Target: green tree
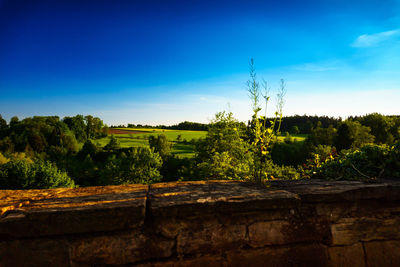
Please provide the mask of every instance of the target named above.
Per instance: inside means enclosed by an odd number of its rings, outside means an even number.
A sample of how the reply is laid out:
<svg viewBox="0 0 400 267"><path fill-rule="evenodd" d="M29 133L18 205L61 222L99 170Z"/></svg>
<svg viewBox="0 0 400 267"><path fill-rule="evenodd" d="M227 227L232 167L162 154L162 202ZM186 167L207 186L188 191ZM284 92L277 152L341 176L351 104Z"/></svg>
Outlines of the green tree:
<svg viewBox="0 0 400 267"><path fill-rule="evenodd" d="M242 126L233 116L232 112L218 112L212 122L209 124L208 131L206 138L199 141L196 145L196 149L197 173L201 178L212 179L249 179L253 161L250 150L250 146L242 137L245 131Z"/></svg>
<svg viewBox="0 0 400 267"><path fill-rule="evenodd" d="M169 142L167 136L164 134L159 134L157 137L153 136L149 136L149 139L148 139L150 147L155 150L153 151L159 154L164 161L167 157L171 156L171 153L172 143Z"/></svg>
<svg viewBox="0 0 400 267"><path fill-rule="evenodd" d="M375 136L375 142L379 144L392 144L394 140L394 136L391 133L396 131L395 126L394 120L391 118L387 116L382 115L378 113L373 113L362 117L358 119L362 125L369 127L371 130L371 134Z"/></svg>
<svg viewBox="0 0 400 267"><path fill-rule="evenodd" d="M296 135L300 133L300 130L298 126L297 125L293 125L295 126L292 126L290 132L295 135Z"/></svg>
<svg viewBox="0 0 400 267"><path fill-rule="evenodd" d="M83 116L84 115L77 115L73 117L65 117L63 120L64 123L68 125L69 128L75 135L76 140L80 142L84 142L85 141L87 137L86 130L85 120Z"/></svg>
<svg viewBox="0 0 400 267"><path fill-rule="evenodd" d="M6 136L8 128L7 121L4 119L3 118L0 113L0 139L5 136Z"/></svg>
<svg viewBox="0 0 400 267"><path fill-rule="evenodd" d="M86 117L85 115L86 129L86 138L89 139L94 137L95 128L94 125L93 116L89 115L87 115Z"/></svg>
<svg viewBox="0 0 400 267"><path fill-rule="evenodd" d="M124 156L118 157L114 154L109 156L101 173L101 183L105 185L114 184L123 184L138 183L147 184L159 181L162 179L159 170L162 165L162 160L158 153L155 153L150 149L146 147L133 147Z"/></svg>
<svg viewBox="0 0 400 267"><path fill-rule="evenodd" d="M17 116L13 116L10 120L10 127L15 127L19 122L19 118Z"/></svg>
<svg viewBox="0 0 400 267"><path fill-rule="evenodd" d="M88 155L92 156L96 154L97 153L99 149L97 147L92 141L88 140L87 139L78 154L79 158L83 159L84 158Z"/></svg>
<svg viewBox="0 0 400 267"><path fill-rule="evenodd" d="M120 148L120 141L113 135L112 134L109 142L106 146L105 145L103 149L106 150L110 151L111 150L116 150Z"/></svg>
<svg viewBox="0 0 400 267"><path fill-rule="evenodd" d="M92 138L97 138L101 136L102 134L103 122L100 118L91 116L92 115L88 115L86 116L85 117L86 127L86 131L87 139Z"/></svg>
<svg viewBox="0 0 400 267"><path fill-rule="evenodd" d="M362 125L357 121L347 120L343 121L339 127L335 141L335 145L337 150L339 151L343 149L354 149L352 150L358 149L367 144L372 144L374 141L374 136L370 134L370 128Z"/></svg>
<svg viewBox="0 0 400 267"><path fill-rule="evenodd" d="M234 157L227 151L221 153L217 152L213 153L210 158L205 161L198 164L197 167L198 171L197 174L201 177L208 179L228 179L241 180L250 179L249 175L251 170L251 157L245 160L241 160Z"/></svg>
<svg viewBox="0 0 400 267"><path fill-rule="evenodd" d="M311 132L306 141L306 142L310 143L315 146L320 145L322 145L333 146L337 133L337 129L335 129L331 124L330 126L326 128L322 128L320 123L319 123L316 128L311 130Z"/></svg>
<svg viewBox="0 0 400 267"><path fill-rule="evenodd" d="M337 150L340 151L343 149L349 149L353 143L354 141L354 139L352 138L349 125L346 123L342 123L339 127L338 129L336 138L334 143Z"/></svg>

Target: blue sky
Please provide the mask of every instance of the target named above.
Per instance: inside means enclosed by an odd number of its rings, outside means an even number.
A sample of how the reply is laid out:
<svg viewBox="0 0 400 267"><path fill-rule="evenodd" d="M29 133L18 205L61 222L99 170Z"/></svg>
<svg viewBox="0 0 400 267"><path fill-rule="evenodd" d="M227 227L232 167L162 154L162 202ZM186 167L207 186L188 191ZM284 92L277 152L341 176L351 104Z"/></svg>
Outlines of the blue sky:
<svg viewBox="0 0 400 267"><path fill-rule="evenodd" d="M300 114L338 116L359 115L374 112L386 114L399 114L400 90L400 0L360 1L324 0L316 1L134 1L76 1L72 0L42 1L0 0L0 113L6 120L16 115L21 118L36 115L58 115L62 117L79 114L100 116L107 124L143 123L150 124L174 124L185 120L203 122L208 122L218 110L231 110L239 120L245 121L250 118L251 110L245 86L250 58L254 58L258 76L267 80L274 94L281 78L285 79L287 91L285 100L284 115Z"/></svg>

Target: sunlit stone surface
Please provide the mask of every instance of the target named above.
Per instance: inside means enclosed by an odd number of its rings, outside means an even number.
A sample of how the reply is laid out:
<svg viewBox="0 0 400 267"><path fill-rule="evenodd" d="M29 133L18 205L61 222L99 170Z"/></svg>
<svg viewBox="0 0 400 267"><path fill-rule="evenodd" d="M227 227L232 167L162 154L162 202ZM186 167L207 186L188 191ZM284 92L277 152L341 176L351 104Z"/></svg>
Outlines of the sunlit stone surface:
<svg viewBox="0 0 400 267"><path fill-rule="evenodd" d="M308 181L289 182L275 181L263 188L255 185L241 182L212 181L162 183L150 185L131 185L66 189L36 190L0 190L0 266L81 266L104 265L179 266L350 266L400 266L400 183L392 180L376 183Z"/></svg>

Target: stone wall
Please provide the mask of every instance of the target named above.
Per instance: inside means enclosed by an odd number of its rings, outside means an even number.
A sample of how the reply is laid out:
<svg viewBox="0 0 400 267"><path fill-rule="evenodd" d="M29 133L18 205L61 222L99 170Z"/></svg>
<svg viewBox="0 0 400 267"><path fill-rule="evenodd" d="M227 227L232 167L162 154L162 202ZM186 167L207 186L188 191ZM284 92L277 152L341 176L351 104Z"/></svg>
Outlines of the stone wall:
<svg viewBox="0 0 400 267"><path fill-rule="evenodd" d="M162 183L149 186L135 185L43 190L0 190L0 266L101 266L105 265L144 266L363 266L400 266L400 182L389 181L377 183L308 181L272 182L266 189L247 183L221 181Z"/></svg>

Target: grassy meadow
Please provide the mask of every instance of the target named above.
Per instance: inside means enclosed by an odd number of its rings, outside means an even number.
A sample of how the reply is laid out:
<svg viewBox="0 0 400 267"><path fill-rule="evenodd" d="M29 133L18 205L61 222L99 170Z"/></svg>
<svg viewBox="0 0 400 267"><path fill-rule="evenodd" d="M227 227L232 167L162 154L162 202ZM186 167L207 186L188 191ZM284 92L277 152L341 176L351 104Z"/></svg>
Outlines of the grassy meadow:
<svg viewBox="0 0 400 267"><path fill-rule="evenodd" d="M305 141L305 140L308 136L308 134L297 134L295 135L291 135L289 136L294 139L292 140L295 142L301 142ZM283 134L277 137L278 141L283 142L286 137L287 136Z"/></svg>
<svg viewBox="0 0 400 267"><path fill-rule="evenodd" d="M94 142L103 147L108 143L112 134L118 139L120 143L122 148L130 147L149 146L148 139L149 136L156 136L160 134L166 135L169 141L173 143L172 150L172 154L176 155L180 157L194 157L194 145L186 142L195 139L204 138L208 132L204 131L199 131L177 130L162 129L142 128L114 128L109 130L109 136L101 139L94 140ZM178 136L180 136L180 140L178 140Z"/></svg>
<svg viewBox="0 0 400 267"><path fill-rule="evenodd" d="M182 157L194 157L194 145L187 142L192 140L206 137L207 131L172 130L166 129L140 128L112 128L109 132L109 136L99 139L93 141L98 145L104 147L109 142L111 135L114 135L119 141L122 148L132 147L149 146L148 139L149 136L156 136L160 134L166 135L169 141L173 144L172 149L172 154ZM291 136L295 142L303 142L307 136L306 134L300 134L298 135L291 135ZM278 141L283 142L286 136L282 135L278 137ZM178 136L180 136L180 140L178 140Z"/></svg>

